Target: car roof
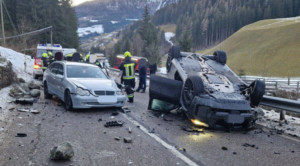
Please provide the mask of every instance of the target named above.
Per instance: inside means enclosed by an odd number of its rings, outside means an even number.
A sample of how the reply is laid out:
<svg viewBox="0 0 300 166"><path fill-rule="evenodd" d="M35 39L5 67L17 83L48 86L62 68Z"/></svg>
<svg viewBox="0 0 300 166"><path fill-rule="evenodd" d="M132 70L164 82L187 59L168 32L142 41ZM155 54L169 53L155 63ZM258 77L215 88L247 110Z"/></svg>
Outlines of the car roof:
<svg viewBox="0 0 300 166"><path fill-rule="evenodd" d="M98 67L94 64L93 64L78 62L64 61L56 61L53 63L62 63L66 65L70 65L81 66L85 66Z"/></svg>

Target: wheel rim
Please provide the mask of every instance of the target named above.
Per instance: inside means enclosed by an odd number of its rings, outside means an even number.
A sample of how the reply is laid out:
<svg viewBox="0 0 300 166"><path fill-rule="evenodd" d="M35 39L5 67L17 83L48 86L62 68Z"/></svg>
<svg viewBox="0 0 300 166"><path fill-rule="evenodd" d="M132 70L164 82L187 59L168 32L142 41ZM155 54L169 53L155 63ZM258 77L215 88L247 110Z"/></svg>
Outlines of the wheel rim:
<svg viewBox="0 0 300 166"><path fill-rule="evenodd" d="M194 91L192 82L189 80L188 80L185 82L183 94L184 102L187 108L189 105L190 105L194 97Z"/></svg>

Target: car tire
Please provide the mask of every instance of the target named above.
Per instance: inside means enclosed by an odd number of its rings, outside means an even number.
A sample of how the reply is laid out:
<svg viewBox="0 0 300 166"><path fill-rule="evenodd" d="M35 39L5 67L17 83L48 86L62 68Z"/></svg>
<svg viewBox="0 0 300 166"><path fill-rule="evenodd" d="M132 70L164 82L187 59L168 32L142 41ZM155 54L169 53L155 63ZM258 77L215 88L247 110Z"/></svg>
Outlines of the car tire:
<svg viewBox="0 0 300 166"><path fill-rule="evenodd" d="M49 95L47 83L48 82L44 82L44 93L45 99L51 99L52 97L52 96L50 93Z"/></svg>
<svg viewBox="0 0 300 166"><path fill-rule="evenodd" d="M72 100L70 93L70 92L71 91L67 90L66 89L64 97L65 107L67 111L73 111L73 107Z"/></svg>
<svg viewBox="0 0 300 166"><path fill-rule="evenodd" d="M177 59L181 58L180 48L177 46L172 46L169 50L168 56L166 64L167 71L169 72L171 67L173 58Z"/></svg>
<svg viewBox="0 0 300 166"><path fill-rule="evenodd" d="M215 51L213 55L215 56L215 60L219 63L225 65L227 60L227 57L226 52L222 51Z"/></svg>
<svg viewBox="0 0 300 166"><path fill-rule="evenodd" d="M183 88L181 95L182 99L182 104L185 109L188 110L195 96L197 96L203 92L204 90L204 85L202 79L198 76L189 76L185 82Z"/></svg>
<svg viewBox="0 0 300 166"><path fill-rule="evenodd" d="M264 82L259 80L256 80L252 82L249 87L250 87L250 103L251 107L255 107L259 105L259 104L262 99L265 92L265 84Z"/></svg>

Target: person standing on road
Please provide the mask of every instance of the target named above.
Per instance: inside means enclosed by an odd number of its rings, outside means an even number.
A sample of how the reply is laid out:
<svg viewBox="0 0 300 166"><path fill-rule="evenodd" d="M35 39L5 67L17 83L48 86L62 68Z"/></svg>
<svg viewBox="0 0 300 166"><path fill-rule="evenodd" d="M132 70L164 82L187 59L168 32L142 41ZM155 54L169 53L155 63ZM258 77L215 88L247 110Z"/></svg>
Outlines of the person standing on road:
<svg viewBox="0 0 300 166"><path fill-rule="evenodd" d="M48 65L48 55L45 51L43 54L42 52L42 59L41 57L42 63L42 65L41 70L42 68L43 72L47 69Z"/></svg>
<svg viewBox="0 0 300 166"><path fill-rule="evenodd" d="M154 63L149 65L150 71L150 75L153 74L155 74L157 70L157 65L158 64Z"/></svg>
<svg viewBox="0 0 300 166"><path fill-rule="evenodd" d="M136 88L136 92L140 92L138 91L142 90L142 93L145 93L146 87L147 69L147 63L146 59L142 58L139 62L139 85L137 89Z"/></svg>
<svg viewBox="0 0 300 166"><path fill-rule="evenodd" d="M124 54L125 61L124 62L120 64L119 69L121 71L120 75L121 75L125 85L125 90L127 94L128 100L128 102L133 103L134 99L134 90L133 90L135 86L135 72L136 62L132 61L131 58L131 53L128 51L127 50Z"/></svg>

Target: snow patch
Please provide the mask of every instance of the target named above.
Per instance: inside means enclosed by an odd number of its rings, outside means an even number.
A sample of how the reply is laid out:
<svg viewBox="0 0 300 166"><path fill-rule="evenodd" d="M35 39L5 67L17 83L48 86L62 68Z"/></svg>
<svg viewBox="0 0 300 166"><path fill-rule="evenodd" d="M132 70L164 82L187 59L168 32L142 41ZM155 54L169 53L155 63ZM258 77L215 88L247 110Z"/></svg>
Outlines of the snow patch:
<svg viewBox="0 0 300 166"><path fill-rule="evenodd" d="M140 19L126 19L124 20L131 21L138 21Z"/></svg>
<svg viewBox="0 0 300 166"><path fill-rule="evenodd" d="M104 32L104 29L102 24L98 24L100 25L94 25L90 27L80 28L79 27L77 31L79 35L79 37L81 37L92 33L96 33L100 34Z"/></svg>
<svg viewBox="0 0 300 166"><path fill-rule="evenodd" d="M112 24L116 24L120 22L118 21L111 21Z"/></svg>
<svg viewBox="0 0 300 166"><path fill-rule="evenodd" d="M172 45L173 45L173 41L172 43L171 38L175 36L175 34L171 32L166 32L165 34L165 38L167 42L168 42Z"/></svg>
<svg viewBox="0 0 300 166"><path fill-rule="evenodd" d="M90 20L90 22L94 23L98 22L98 20Z"/></svg>
<svg viewBox="0 0 300 166"><path fill-rule="evenodd" d="M1 57L5 57L6 59L12 63L13 69L15 73L16 73L18 78L23 78L26 82L30 82L32 80L32 76L33 70L34 61L30 56L22 54L10 49L6 48L0 46L0 53ZM0 90L0 106L2 109L2 113L0 113L0 120L2 120L6 117L8 112L6 108L7 107L7 103L11 101L13 99L8 95L11 88L11 86L10 86Z"/></svg>
<svg viewBox="0 0 300 166"><path fill-rule="evenodd" d="M283 122L280 122L279 117L280 119L280 113L278 113L273 110L269 111L270 110L263 110L264 114L264 116L258 120L257 121L256 123L271 129L282 130L284 133L298 136L299 138L300 136L300 118L295 117L287 115L285 115L285 118L287 123Z"/></svg>

